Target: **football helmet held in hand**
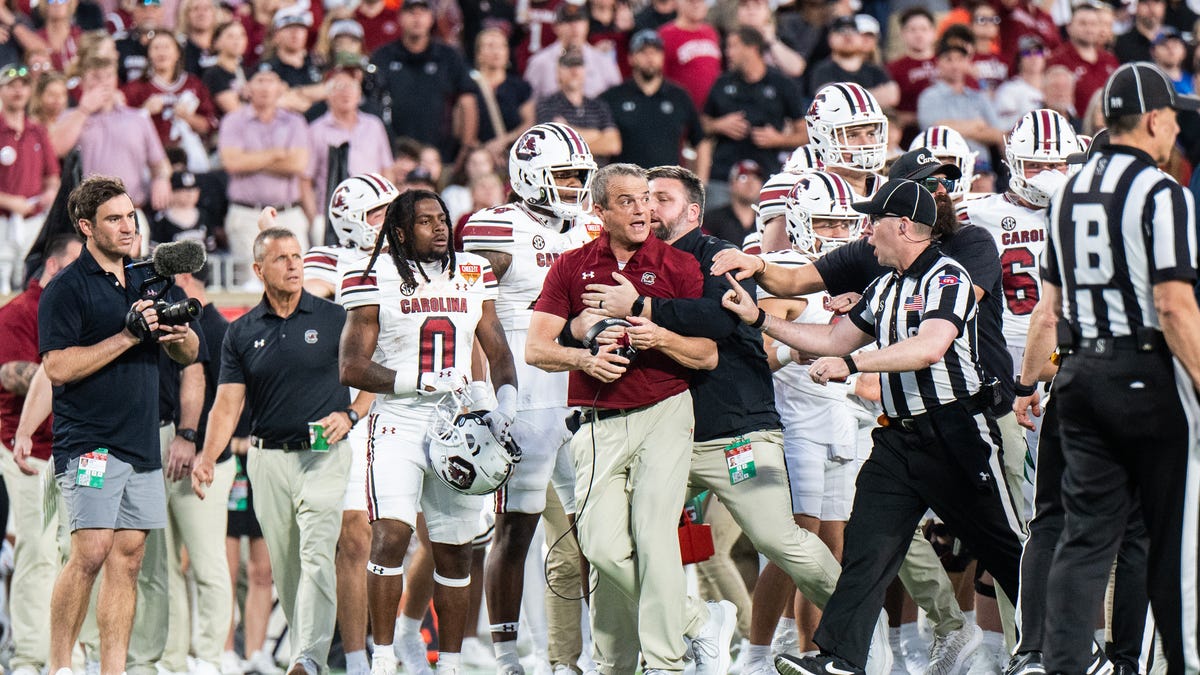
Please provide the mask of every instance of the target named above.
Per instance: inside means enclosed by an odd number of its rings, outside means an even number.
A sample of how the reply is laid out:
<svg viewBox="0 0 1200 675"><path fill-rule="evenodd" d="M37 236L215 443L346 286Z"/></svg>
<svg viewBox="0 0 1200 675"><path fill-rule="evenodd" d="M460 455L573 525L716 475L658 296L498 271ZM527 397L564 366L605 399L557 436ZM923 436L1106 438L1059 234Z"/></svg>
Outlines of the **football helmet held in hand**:
<svg viewBox="0 0 1200 675"><path fill-rule="evenodd" d="M436 409L425 439L426 456L430 466L441 481L453 490L470 495L486 495L502 487L512 474L513 465L521 460L521 452L512 441L502 442L495 437L485 419L486 412L465 412L464 399L453 393L446 396Z"/></svg>

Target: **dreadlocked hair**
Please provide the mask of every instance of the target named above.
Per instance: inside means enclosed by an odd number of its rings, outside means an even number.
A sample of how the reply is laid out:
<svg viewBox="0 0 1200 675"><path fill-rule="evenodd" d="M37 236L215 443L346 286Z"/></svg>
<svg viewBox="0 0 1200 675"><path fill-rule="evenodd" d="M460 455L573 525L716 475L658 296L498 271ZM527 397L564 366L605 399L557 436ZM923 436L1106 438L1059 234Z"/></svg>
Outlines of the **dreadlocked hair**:
<svg viewBox="0 0 1200 675"><path fill-rule="evenodd" d="M369 277L386 241L389 248L389 253L404 283L412 288L417 285L413 267L419 271L426 282L431 281L420 264L411 265L419 262L414 248L415 208L416 203L428 199L435 200L446 215L450 241L454 240L453 224L449 222L448 209L438 194L432 191L421 189L411 189L402 193L387 208L381 230L371 257L362 278ZM448 250L450 275L452 279L457 270L455 250L452 245Z"/></svg>

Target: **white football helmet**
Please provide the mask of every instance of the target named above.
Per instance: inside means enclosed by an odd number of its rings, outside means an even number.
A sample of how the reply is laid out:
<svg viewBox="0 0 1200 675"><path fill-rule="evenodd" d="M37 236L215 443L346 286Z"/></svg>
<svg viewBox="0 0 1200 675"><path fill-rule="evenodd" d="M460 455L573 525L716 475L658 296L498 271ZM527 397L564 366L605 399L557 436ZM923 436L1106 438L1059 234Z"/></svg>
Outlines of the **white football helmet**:
<svg viewBox="0 0 1200 675"><path fill-rule="evenodd" d="M920 133L909 146L909 152L923 147L929 149L935 157L945 163L953 163L960 169L962 176L956 183L955 189L948 193L951 198L957 200L969 192L974 179L974 169L978 151L972 151L960 133L949 127L943 126L932 126Z"/></svg>
<svg viewBox="0 0 1200 675"><path fill-rule="evenodd" d="M366 222L366 215L374 209L391 203L400 194L398 190L389 180L378 174L372 173L364 173L347 178L338 185L332 194L328 210L329 219L343 246L368 250L374 248L381 226L372 226Z"/></svg>
<svg viewBox="0 0 1200 675"><path fill-rule="evenodd" d="M487 411L467 412L469 400L454 391L446 395L436 407L425 438L425 448L428 462L437 477L450 488L464 494L483 495L491 493L502 487L512 474L514 464L520 461L521 453L511 441L507 445L496 439L483 417Z"/></svg>
<svg viewBox="0 0 1200 675"><path fill-rule="evenodd" d="M761 234L765 228L766 223L776 217L786 214L786 195L800 178L800 173L787 172L786 166L784 171L771 176L764 182L760 191L759 200L755 208L756 215L755 222L757 232Z"/></svg>
<svg viewBox="0 0 1200 675"><path fill-rule="evenodd" d="M782 170L787 173L798 174L810 170L824 170L824 164L811 143L797 147L793 152L785 163Z"/></svg>
<svg viewBox="0 0 1200 675"><path fill-rule="evenodd" d="M546 208L559 218L573 219L591 211L590 187L597 165L587 144L579 134L569 126L561 123L546 123L533 126L519 137L510 149L509 174L514 192L529 204ZM580 188L559 187L555 183L554 174L563 171L583 171ZM575 201L563 201L563 194L576 196Z"/></svg>
<svg viewBox="0 0 1200 675"><path fill-rule="evenodd" d="M1066 162L1068 156L1083 150L1075 132L1066 118L1059 113L1048 109L1039 109L1023 115L1005 140L1005 162L1011 173L1009 181L1010 189L1023 199L1036 207L1044 207L1048 205L1052 195L1044 189L1031 184L1029 179L1025 177L1025 162L1048 162L1061 163ZM1078 167L1068 166L1067 174L1073 173Z"/></svg>
<svg viewBox="0 0 1200 675"><path fill-rule="evenodd" d="M812 257L816 257L857 238L861 235L863 215L853 209L852 205L856 198L848 182L839 175L821 171L812 171L800 176L786 196L786 217L788 237L795 249ZM813 219L846 221L850 233L847 238L830 237L819 234L813 227Z"/></svg>
<svg viewBox="0 0 1200 675"><path fill-rule="evenodd" d="M888 120L873 95L860 85L853 83L832 83L819 90L806 116L806 121L810 142L826 167L841 167L854 170L876 172L882 169L886 160L888 137ZM866 125L876 125L876 142L863 145L848 143L846 130Z"/></svg>

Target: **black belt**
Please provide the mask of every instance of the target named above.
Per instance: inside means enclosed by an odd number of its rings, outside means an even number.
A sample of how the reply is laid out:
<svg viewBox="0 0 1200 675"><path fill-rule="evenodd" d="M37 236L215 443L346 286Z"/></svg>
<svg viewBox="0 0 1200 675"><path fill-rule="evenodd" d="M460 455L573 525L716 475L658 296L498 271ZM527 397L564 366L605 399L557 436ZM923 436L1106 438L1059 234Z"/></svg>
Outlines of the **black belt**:
<svg viewBox="0 0 1200 675"><path fill-rule="evenodd" d="M1069 348L1069 353L1099 356L1111 354L1115 350L1146 352L1154 352L1168 349L1165 337L1159 330L1138 330L1138 335L1132 336L1085 338L1079 338Z"/></svg>
<svg viewBox="0 0 1200 675"><path fill-rule="evenodd" d="M311 442L308 440L288 442L282 442L263 439L255 437L252 440L252 445L260 450L267 449L275 449L287 451L299 451L311 449Z"/></svg>
<svg viewBox="0 0 1200 675"><path fill-rule="evenodd" d="M916 431L923 426L927 425L932 426L931 416L936 413L952 406L963 406L967 412L973 415L983 412L990 406L992 393L990 389L984 389L968 398L937 406L929 409L924 413L908 417L896 417L881 415L878 421L881 426L902 428L907 431Z"/></svg>
<svg viewBox="0 0 1200 675"><path fill-rule="evenodd" d="M586 424L595 421L599 421L621 415L625 415L640 411L649 407L649 405L631 408L587 408L583 410L580 419L580 424Z"/></svg>
<svg viewBox="0 0 1200 675"><path fill-rule="evenodd" d="M299 202L293 202L285 205L267 204L253 204L231 200L231 204L242 207L260 211L269 206L275 208L280 212L300 206Z"/></svg>

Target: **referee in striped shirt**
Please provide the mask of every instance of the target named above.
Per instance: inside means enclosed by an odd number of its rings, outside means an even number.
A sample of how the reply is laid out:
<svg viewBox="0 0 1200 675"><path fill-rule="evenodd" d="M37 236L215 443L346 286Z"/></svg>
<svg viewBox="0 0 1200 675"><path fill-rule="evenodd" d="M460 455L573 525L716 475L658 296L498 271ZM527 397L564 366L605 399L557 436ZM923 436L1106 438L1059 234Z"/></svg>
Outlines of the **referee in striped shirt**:
<svg viewBox="0 0 1200 675"><path fill-rule="evenodd" d="M977 353L976 302L972 280L960 264L942 254L931 237L937 211L933 196L917 182L891 179L868 201L855 203L854 209L871 217L867 231L880 264L896 270L875 280L845 319L828 326L798 324L774 320L757 308L748 293L735 283L723 300L726 307L777 340L809 355L846 355L818 358L810 367L810 375L821 385L860 371L881 373L883 425L873 432L874 450L860 471L852 513L846 528L842 573L813 640L822 648L818 655L800 659L784 655L775 664L783 674L846 675L863 672L872 628L881 608L887 586L896 575L919 520L930 507L959 535L1010 597L1017 597L1021 527L1000 466L999 428L983 413L993 400L989 385L983 381ZM873 339L880 349L849 356Z"/></svg>
<svg viewBox="0 0 1200 675"><path fill-rule="evenodd" d="M1197 532L1200 525L1200 410L1195 389L1200 380L1200 314L1192 288L1197 278L1196 218L1191 194L1157 166L1167 162L1179 131L1175 110L1200 110L1200 99L1176 95L1170 80L1155 66L1142 62L1123 65L1109 77L1102 94L1103 111L1110 134L1110 146L1095 154L1051 201L1041 278L1043 286L1022 366L1018 415L1033 402L1031 373L1048 359L1057 341L1064 355L1054 386L1065 469L1062 484L1065 524L1050 570L1044 653L1046 672L1081 673L1088 667L1092 630L1126 518L1138 498L1149 533L1148 591L1171 674L1200 672L1197 583Z"/></svg>

